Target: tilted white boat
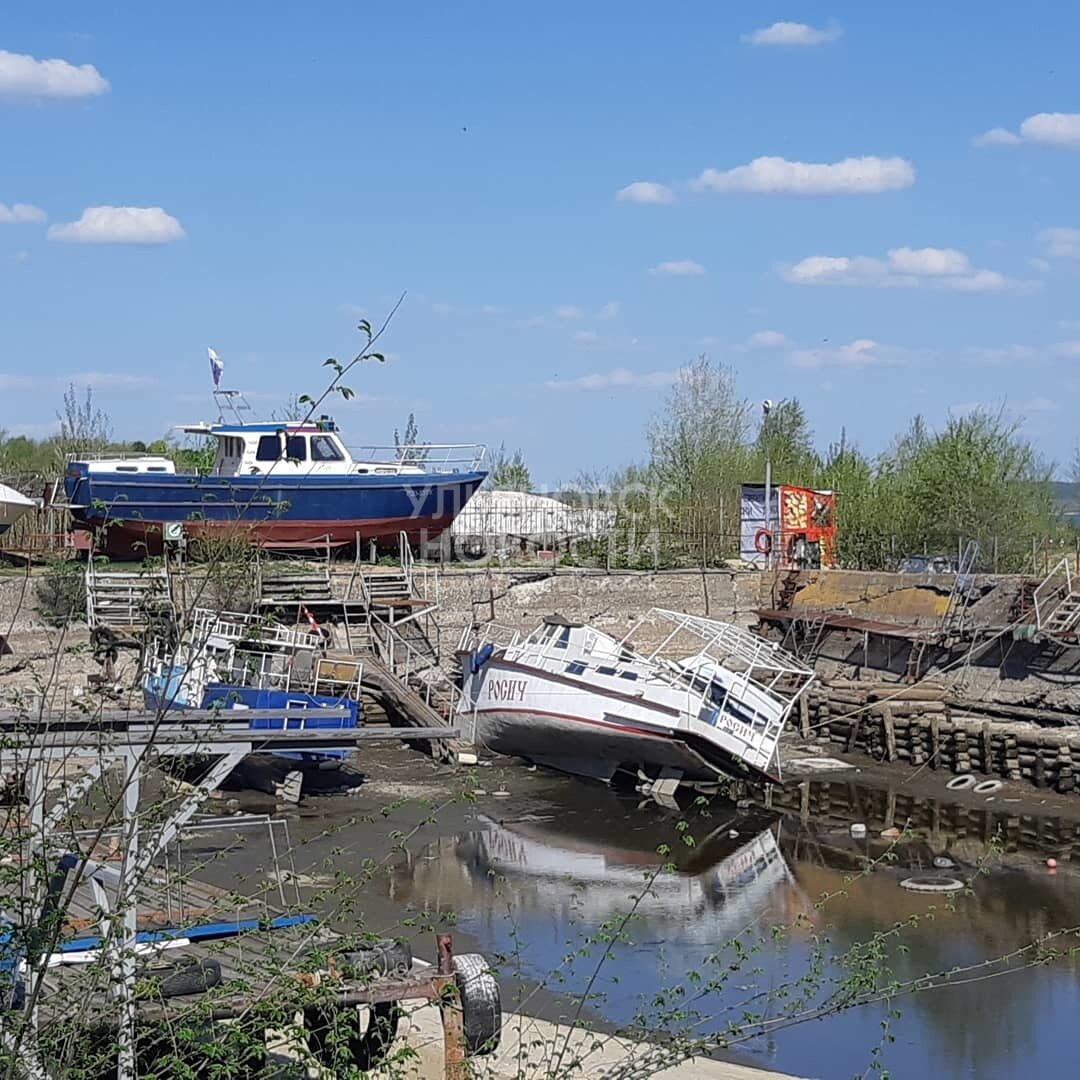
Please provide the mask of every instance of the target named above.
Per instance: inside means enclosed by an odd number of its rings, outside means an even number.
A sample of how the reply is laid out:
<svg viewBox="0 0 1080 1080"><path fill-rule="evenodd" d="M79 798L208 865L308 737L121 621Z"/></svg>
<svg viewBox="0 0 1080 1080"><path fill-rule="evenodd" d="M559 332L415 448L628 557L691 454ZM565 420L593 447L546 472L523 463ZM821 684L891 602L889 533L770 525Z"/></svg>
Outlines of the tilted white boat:
<svg viewBox="0 0 1080 1080"><path fill-rule="evenodd" d="M813 670L773 644L729 623L655 608L644 618L663 627L660 644L648 654L591 627L551 615L527 637L493 628L471 630L462 641L463 693L457 708L462 732L495 752L516 755L563 771L609 781L620 771L674 789L680 781L715 782L724 775L779 777L778 741L793 706L815 678Z"/></svg>
<svg viewBox="0 0 1080 1080"><path fill-rule="evenodd" d="M36 502L10 487L0 483L0 534L4 533L18 520L35 508Z"/></svg>

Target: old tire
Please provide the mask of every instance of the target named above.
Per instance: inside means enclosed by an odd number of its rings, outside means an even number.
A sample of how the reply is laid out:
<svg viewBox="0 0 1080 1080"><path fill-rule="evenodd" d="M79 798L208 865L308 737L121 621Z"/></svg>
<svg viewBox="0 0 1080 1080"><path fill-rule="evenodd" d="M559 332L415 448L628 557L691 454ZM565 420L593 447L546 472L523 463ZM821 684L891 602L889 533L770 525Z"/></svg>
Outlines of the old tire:
<svg viewBox="0 0 1080 1080"><path fill-rule="evenodd" d="M336 955L334 959L336 968L348 978L360 978L368 975L409 974L414 960L409 942L386 938L363 945L356 949Z"/></svg>
<svg viewBox="0 0 1080 1080"><path fill-rule="evenodd" d="M501 1001L499 987L484 957L478 954L467 954L453 956L454 975L461 1003L466 1052L469 1057L489 1054L498 1048L502 1024Z"/></svg>
<svg viewBox="0 0 1080 1080"><path fill-rule="evenodd" d="M401 1016L401 1009L398 1002L380 1002L369 1006L366 1022L357 1007L339 1007L333 1004L308 1006L304 1011L309 1049L322 1066L334 1073L344 1073L351 1065L362 1071L373 1068L385 1058L395 1038Z"/></svg>
<svg viewBox="0 0 1080 1080"><path fill-rule="evenodd" d="M995 793L1001 790L1003 786L1002 781L995 779L988 779L974 786L972 793L978 795L987 795Z"/></svg>
<svg viewBox="0 0 1080 1080"><path fill-rule="evenodd" d="M178 961L148 964L140 967L137 973L139 979L148 981L151 995L166 998L204 993L222 982L221 963L215 959L182 958Z"/></svg>
<svg viewBox="0 0 1080 1080"><path fill-rule="evenodd" d="M945 786L948 791L963 791L975 786L976 782L976 778L971 774L963 774L954 777L947 782Z"/></svg>

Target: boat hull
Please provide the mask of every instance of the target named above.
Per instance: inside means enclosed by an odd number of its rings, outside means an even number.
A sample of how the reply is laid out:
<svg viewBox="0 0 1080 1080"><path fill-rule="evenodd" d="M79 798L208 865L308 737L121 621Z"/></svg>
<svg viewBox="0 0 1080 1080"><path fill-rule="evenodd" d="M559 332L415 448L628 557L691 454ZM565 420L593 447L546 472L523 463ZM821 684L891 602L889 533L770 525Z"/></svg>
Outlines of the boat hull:
<svg viewBox="0 0 1080 1080"><path fill-rule="evenodd" d="M561 771L607 782L619 772L655 777L674 769L687 781L714 782L728 776L745 776L748 771L728 756L681 726L678 712L644 700L630 693L602 692L575 680L495 657L467 678L458 716L464 734L494 752L524 758Z"/></svg>
<svg viewBox="0 0 1080 1080"><path fill-rule="evenodd" d="M261 477L208 477L177 475L94 473L78 462L68 467L64 482L75 528L98 533L100 552L116 556L161 554L165 523L182 523L186 536L236 534L264 547L339 547L364 542L396 542L403 531L413 543L434 539L446 530L487 475L481 472L403 476L348 475L289 478Z"/></svg>

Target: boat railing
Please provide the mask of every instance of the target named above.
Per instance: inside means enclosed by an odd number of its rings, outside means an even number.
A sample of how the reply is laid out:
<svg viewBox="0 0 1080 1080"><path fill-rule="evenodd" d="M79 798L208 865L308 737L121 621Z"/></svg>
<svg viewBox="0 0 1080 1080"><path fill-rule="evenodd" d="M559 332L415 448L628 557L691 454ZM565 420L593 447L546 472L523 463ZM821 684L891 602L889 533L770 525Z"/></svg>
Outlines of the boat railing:
<svg viewBox="0 0 1080 1080"><path fill-rule="evenodd" d="M322 638L315 633L268 620L263 616L242 613L218 612L207 609L195 609L192 615L192 641L198 647L202 647L213 638L256 648L266 646L281 649L316 650L323 646Z"/></svg>
<svg viewBox="0 0 1080 1080"><path fill-rule="evenodd" d="M520 632L510 627L490 622L482 624L471 624L464 627L459 640L458 651L473 651L488 643L497 648L507 648L517 645L521 638Z"/></svg>
<svg viewBox="0 0 1080 1080"><path fill-rule="evenodd" d="M482 467L487 455L487 447L482 444L411 444L413 445L347 447L355 465L371 465L394 473L403 472L412 472L419 468L425 472L437 474L476 471Z"/></svg>
<svg viewBox="0 0 1080 1080"><path fill-rule="evenodd" d="M672 630L646 658L651 660L660 659L663 653L673 645L682 633L688 633L704 643L694 654L716 662L779 698L794 697L815 678L815 670L777 645L729 623L662 609L653 609L648 613L672 624Z"/></svg>

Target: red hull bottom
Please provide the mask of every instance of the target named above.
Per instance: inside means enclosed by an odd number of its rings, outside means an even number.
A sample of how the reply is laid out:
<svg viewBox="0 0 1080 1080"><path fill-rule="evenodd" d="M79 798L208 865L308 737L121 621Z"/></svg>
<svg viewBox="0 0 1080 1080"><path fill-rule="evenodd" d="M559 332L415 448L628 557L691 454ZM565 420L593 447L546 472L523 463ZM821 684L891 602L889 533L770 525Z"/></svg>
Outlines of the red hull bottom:
<svg viewBox="0 0 1080 1080"><path fill-rule="evenodd" d="M379 549L397 549L399 535L404 532L413 546L436 539L450 526L454 515L447 514L423 518L403 518L320 521L231 522L193 521L183 523L185 538L192 539L201 536L218 539L239 538L266 550L314 550L339 549L374 542ZM139 559L162 554L164 548L161 523L124 520L99 529L92 544L94 553L120 559Z"/></svg>

